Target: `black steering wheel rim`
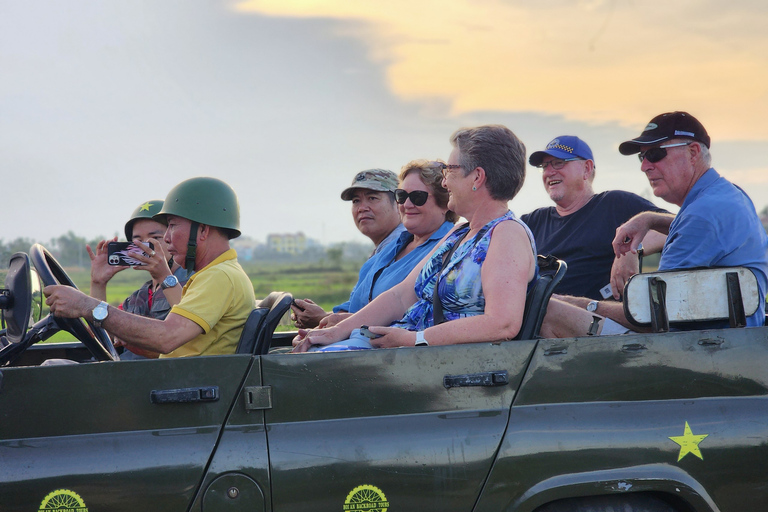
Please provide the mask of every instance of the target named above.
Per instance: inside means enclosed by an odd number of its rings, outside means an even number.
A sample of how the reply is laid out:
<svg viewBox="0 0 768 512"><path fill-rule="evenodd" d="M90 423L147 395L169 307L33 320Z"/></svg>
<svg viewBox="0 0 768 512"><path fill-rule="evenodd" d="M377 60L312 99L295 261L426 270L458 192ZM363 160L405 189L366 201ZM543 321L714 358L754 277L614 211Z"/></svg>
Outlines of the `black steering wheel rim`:
<svg viewBox="0 0 768 512"><path fill-rule="evenodd" d="M113 361L120 359L109 336L103 328L97 327L90 321L84 318L62 318L54 316L56 323L74 336L84 344L98 361ZM30 250L30 257L44 285L66 285L77 289L77 287L53 256L41 244L34 244Z"/></svg>

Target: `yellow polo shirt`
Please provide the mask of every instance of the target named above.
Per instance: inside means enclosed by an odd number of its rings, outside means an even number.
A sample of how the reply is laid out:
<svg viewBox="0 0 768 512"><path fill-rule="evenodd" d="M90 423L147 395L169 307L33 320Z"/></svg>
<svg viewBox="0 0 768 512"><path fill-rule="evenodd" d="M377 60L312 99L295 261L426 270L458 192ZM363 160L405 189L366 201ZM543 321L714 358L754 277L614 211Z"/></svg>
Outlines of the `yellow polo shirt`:
<svg viewBox="0 0 768 512"><path fill-rule="evenodd" d="M208 265L191 276L183 289L180 303L172 307L170 313L182 316L198 324L204 332L170 353L159 357L182 357L204 355L234 354L244 325L250 313L255 306L255 298L252 283L237 261L237 255L235 249L229 249Z"/></svg>

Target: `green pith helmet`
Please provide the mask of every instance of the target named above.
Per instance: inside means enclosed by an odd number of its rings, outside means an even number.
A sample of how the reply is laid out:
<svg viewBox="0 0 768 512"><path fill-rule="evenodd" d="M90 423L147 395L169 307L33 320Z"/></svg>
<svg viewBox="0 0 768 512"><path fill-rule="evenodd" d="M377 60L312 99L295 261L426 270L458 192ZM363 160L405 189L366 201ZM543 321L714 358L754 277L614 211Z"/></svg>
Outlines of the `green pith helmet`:
<svg viewBox="0 0 768 512"><path fill-rule="evenodd" d="M164 202L163 200L150 200L145 202L136 208L130 218L125 225L125 234L128 241L132 241L132 234L133 226L137 220L144 219L149 219L167 225L165 218L152 218L160 212L163 206Z"/></svg>
<svg viewBox="0 0 768 512"><path fill-rule="evenodd" d="M233 189L223 181L209 177L196 177L182 182L174 187L167 196L161 209L156 216L174 215L199 223L224 229L230 239L240 236L239 223L240 217L237 197Z"/></svg>

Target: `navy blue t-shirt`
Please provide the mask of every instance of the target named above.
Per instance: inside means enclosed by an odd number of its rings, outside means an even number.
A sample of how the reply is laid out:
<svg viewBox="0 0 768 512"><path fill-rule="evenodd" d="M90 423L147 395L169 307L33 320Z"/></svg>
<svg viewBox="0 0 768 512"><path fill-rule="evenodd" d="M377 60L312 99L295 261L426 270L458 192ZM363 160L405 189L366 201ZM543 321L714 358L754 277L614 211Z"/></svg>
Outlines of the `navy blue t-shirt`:
<svg viewBox="0 0 768 512"><path fill-rule="evenodd" d="M567 262L568 268L566 274L554 292L561 294L588 297L597 300L603 299L599 290L610 283L610 273L614 258L612 243L617 227L642 211L667 212L642 197L626 191L615 190L600 193L593 196L587 204L573 214L563 217L558 214L555 207L547 207L538 209L520 217L533 232L539 254L552 255Z"/></svg>

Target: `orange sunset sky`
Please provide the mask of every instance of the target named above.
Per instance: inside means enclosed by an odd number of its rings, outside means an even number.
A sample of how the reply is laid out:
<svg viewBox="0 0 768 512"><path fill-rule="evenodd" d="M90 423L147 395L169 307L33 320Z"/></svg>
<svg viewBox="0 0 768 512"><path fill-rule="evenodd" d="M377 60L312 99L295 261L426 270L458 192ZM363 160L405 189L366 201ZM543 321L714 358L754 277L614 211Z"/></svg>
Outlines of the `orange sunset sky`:
<svg viewBox="0 0 768 512"><path fill-rule="evenodd" d="M4 209L16 213L16 219L0 228L0 240L24 236L43 241L71 230L86 238L118 234L133 208L148 198L162 198L179 180L209 174L231 183L240 196L243 234L262 240L270 232L302 232L323 242L365 239L357 232L339 193L359 170L380 166L395 171L413 158L448 158L448 136L461 125L504 123L519 135L532 153L560 134L579 135L592 146L597 166L596 190L624 188L676 209L653 197L636 159L618 155L618 143L638 135L650 118L663 111L686 110L700 119L712 137L713 164L719 172L747 190L759 211L768 205L768 178L761 155L768 154L768 5L743 1L649 1L347 0L141 1L117 3L0 0L0 187ZM509 205L518 215L549 204L536 169L530 169L524 188Z"/></svg>

